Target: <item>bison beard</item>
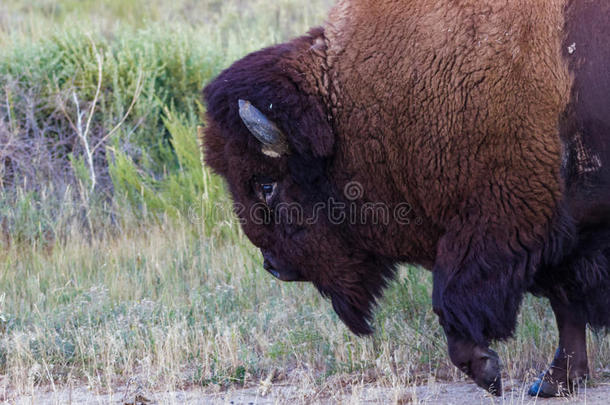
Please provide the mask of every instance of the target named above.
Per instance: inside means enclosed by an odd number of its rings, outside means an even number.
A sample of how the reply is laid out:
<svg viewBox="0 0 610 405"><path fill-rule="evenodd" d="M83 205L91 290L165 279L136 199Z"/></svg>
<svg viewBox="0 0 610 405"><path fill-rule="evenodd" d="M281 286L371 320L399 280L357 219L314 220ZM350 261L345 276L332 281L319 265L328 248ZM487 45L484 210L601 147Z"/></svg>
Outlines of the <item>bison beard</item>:
<svg viewBox="0 0 610 405"><path fill-rule="evenodd" d="M234 200L247 208L264 203L271 213L278 202L297 204L309 215L317 203L345 202L344 187L352 181L362 186L363 196L346 202L361 208L368 202L380 202L388 206L407 202L424 226L400 223L371 224L333 223L325 219L309 224L295 224L281 218L277 223L257 224L241 211L244 233L278 268L272 269L281 279L310 281L327 298L342 321L357 335L370 334L374 306L399 262L415 263L433 271L433 306L446 333L451 361L482 387L497 395L501 394L500 361L488 344L512 336L523 295L528 291L549 298L559 329L559 347L548 372L533 385L531 395L552 396L570 393L588 374L585 325L601 329L610 326L610 79L606 72L610 61L610 3L567 0L532 2L512 0L501 8L493 1L456 2L440 0L366 2L343 0L332 10L326 27L313 30L306 36L249 55L229 68L206 87L207 125L203 141L206 163L226 179ZM265 178L275 197L264 198L256 179Z"/></svg>
<svg viewBox="0 0 610 405"><path fill-rule="evenodd" d="M361 336L374 333L370 323L373 317L373 311L376 301L382 294L384 289L394 273L394 266L382 260L371 259L361 263L351 271L343 268L339 277L346 277L333 280L329 283L323 284L314 283L321 295L331 300L333 308L339 317L354 334Z"/></svg>

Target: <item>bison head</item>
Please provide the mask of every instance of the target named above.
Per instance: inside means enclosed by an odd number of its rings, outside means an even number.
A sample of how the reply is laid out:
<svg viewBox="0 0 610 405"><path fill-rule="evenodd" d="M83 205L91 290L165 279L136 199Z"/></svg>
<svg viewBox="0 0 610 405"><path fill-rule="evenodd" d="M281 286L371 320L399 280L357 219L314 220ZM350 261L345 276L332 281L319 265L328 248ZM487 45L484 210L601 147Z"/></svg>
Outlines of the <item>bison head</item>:
<svg viewBox="0 0 610 405"><path fill-rule="evenodd" d="M333 307L345 324L356 334L371 334L370 322L374 304L392 273L391 261L364 248L348 223L331 217L332 206L344 200L341 186L335 184L334 174L335 137L321 89L317 88L314 70L320 70L320 61L316 61L316 34L254 53L235 63L205 88L204 96L207 107L207 120L203 143L206 163L226 180L245 234L262 252L264 269L282 281L307 281L313 283L322 295L331 299Z"/></svg>

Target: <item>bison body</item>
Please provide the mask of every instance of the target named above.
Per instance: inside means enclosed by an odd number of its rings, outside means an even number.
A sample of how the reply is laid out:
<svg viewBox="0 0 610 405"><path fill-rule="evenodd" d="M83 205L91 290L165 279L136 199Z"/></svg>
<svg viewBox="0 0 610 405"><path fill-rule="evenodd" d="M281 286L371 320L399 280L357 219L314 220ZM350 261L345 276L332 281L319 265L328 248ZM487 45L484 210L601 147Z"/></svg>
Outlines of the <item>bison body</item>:
<svg viewBox="0 0 610 405"><path fill-rule="evenodd" d="M584 327L610 327L610 4L604 1L549 0L545 2L476 0L338 1L325 26L295 40L248 55L225 71L204 90L208 110L204 143L206 163L226 179L239 211L246 236L262 250L266 269L284 281L310 281L332 301L334 309L350 329L357 334L370 333L371 311L398 263L415 263L432 270L434 277L433 305L446 334L451 360L481 386L499 395L501 390L499 360L488 343L512 336L521 299L527 291L548 297L555 312L560 333L559 347L549 373L536 383L531 393L549 396L568 392L588 374ZM370 220L371 207L388 209L390 220ZM334 204L350 211L338 221L326 206ZM286 205L301 210L297 220ZM253 214L262 207L264 220Z"/></svg>

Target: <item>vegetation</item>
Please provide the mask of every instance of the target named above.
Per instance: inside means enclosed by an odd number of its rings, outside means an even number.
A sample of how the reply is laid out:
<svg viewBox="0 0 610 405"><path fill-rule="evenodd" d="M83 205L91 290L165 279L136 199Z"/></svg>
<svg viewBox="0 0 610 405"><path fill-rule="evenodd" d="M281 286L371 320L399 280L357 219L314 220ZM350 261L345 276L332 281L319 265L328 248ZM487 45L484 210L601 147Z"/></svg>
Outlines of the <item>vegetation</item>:
<svg viewBox="0 0 610 405"><path fill-rule="evenodd" d="M26 394L40 387L80 384L107 390L135 378L150 389L176 389L195 385L213 388L280 380L319 386L354 372L358 383L370 378L388 386L408 385L428 378L462 378L447 361L444 339L430 306L430 274L415 268L403 268L378 309L375 336L362 340L351 335L312 286L275 282L261 268L261 259L237 227L222 182L202 167L195 129L204 121L199 96L204 84L232 61L253 50L294 36L321 22L330 0L309 1L122 0L4 0L0 6L0 372L4 395ZM547 303L530 297L524 306L516 339L497 346L510 376L521 379L545 368L557 340L553 318ZM610 361L610 342L590 333L593 376L600 378Z"/></svg>

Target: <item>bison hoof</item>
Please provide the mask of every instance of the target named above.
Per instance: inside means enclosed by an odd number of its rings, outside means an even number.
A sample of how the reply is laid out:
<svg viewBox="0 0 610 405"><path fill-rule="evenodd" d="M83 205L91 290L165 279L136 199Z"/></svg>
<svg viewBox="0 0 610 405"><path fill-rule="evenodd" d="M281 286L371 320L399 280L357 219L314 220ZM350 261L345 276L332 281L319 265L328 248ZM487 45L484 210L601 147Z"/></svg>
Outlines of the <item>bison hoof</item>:
<svg viewBox="0 0 610 405"><path fill-rule="evenodd" d="M531 396L543 398L562 397L571 395L577 392L578 386L586 380L585 378L580 378L568 383L551 379L547 373L543 373L535 383L529 388L528 394Z"/></svg>
<svg viewBox="0 0 610 405"><path fill-rule="evenodd" d="M530 388L528 392L529 395L535 397L548 398L562 396L561 391L562 391L558 384L549 383L542 378L539 378Z"/></svg>
<svg viewBox="0 0 610 405"><path fill-rule="evenodd" d="M496 352L490 349L480 349L476 351L472 369L475 383L480 387L497 396L500 396L502 392L501 367L500 359Z"/></svg>

